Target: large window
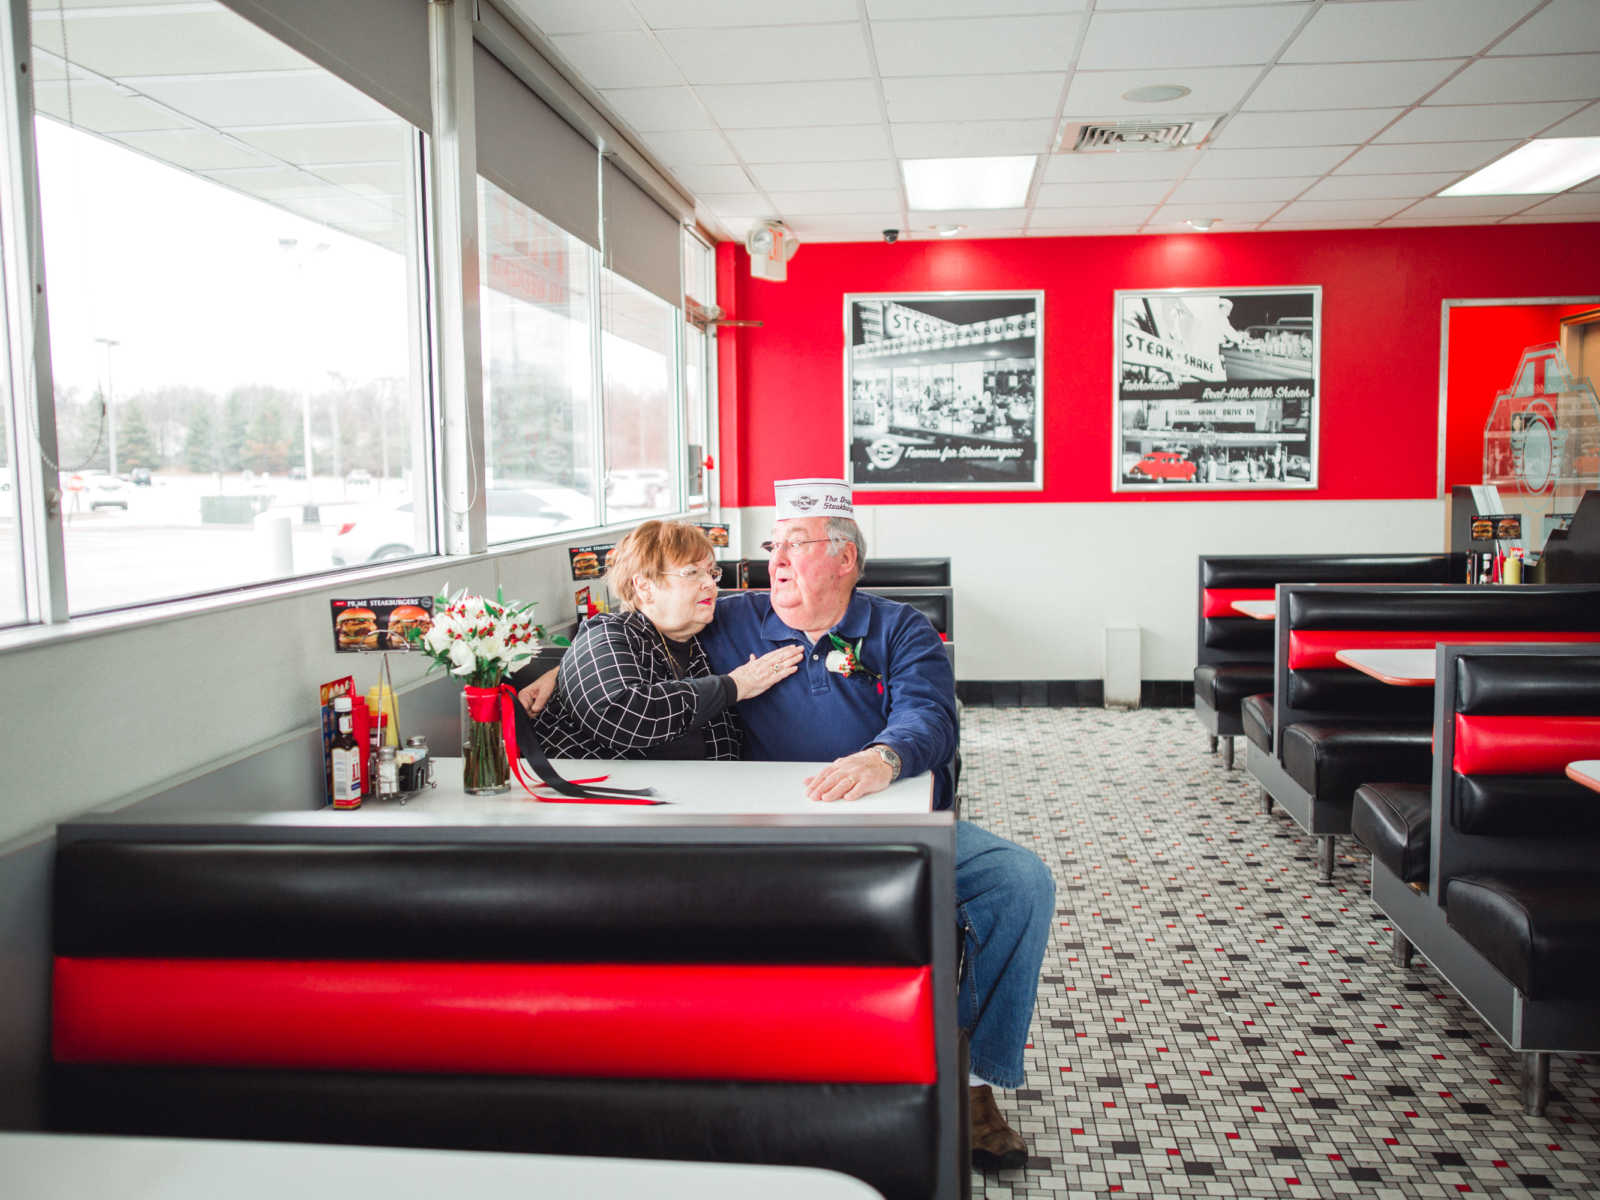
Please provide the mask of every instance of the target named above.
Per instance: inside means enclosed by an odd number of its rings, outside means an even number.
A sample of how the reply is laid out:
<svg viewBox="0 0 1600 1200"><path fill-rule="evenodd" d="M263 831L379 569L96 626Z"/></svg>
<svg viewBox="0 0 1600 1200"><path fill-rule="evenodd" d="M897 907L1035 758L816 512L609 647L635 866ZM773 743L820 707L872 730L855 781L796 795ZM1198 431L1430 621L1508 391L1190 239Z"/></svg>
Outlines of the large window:
<svg viewBox="0 0 1600 1200"><path fill-rule="evenodd" d="M596 525L592 397L591 249L491 183L480 179L481 309L488 540L493 543Z"/></svg>
<svg viewBox="0 0 1600 1200"><path fill-rule="evenodd" d="M431 525L415 504L422 391L413 377L407 306L416 223L413 177L419 134L376 102L219 5L186 6L34 13L38 160L70 609L81 612L314 572L347 563L432 550Z"/></svg>
<svg viewBox="0 0 1600 1200"><path fill-rule="evenodd" d="M707 505L709 485L706 464L712 426L709 408L712 342L702 326L688 319L683 324L685 444L685 487L688 507L701 509ZM683 280L686 300L707 309L713 305L715 297L713 251L694 233L685 229L683 236Z"/></svg>
<svg viewBox="0 0 1600 1200"><path fill-rule="evenodd" d="M621 521L670 512L679 509L674 412L676 357L673 349L678 313L664 301L606 269L601 284L603 396L606 462L605 483L606 520Z"/></svg>
<svg viewBox="0 0 1600 1200"><path fill-rule="evenodd" d="M19 623L26 618L22 569L22 545L19 526L19 493L14 454L16 444L10 424L11 400L8 372L0 368L0 626ZM0 331L4 331L4 324L0 321Z"/></svg>

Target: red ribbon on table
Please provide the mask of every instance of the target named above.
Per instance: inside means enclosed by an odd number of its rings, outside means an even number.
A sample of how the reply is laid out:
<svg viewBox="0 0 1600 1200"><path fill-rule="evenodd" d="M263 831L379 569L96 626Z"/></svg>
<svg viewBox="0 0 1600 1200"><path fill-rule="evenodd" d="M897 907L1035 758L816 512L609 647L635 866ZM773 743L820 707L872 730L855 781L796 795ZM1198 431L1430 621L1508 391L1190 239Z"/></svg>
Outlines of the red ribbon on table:
<svg viewBox="0 0 1600 1200"><path fill-rule="evenodd" d="M519 748L516 736L517 689L509 683L501 683L497 688L485 688L469 685L464 688L469 717L477 721L494 721L497 698L503 739L512 775L533 799L543 803L569 802L634 805L660 805L668 802L649 798L655 794L653 789L594 788L581 785L605 779L575 781L566 779L555 770L536 742L526 750L527 765L541 782L531 785L523 773L523 753ZM540 796L534 789L541 786L547 787L559 793L559 797Z"/></svg>

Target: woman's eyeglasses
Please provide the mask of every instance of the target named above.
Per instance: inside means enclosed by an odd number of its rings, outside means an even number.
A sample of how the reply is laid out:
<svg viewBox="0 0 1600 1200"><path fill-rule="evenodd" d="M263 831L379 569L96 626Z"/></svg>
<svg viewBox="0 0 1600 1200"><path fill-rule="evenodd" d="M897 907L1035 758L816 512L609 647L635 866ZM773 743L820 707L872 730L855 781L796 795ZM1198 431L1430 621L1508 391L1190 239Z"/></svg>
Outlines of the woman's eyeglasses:
<svg viewBox="0 0 1600 1200"><path fill-rule="evenodd" d="M783 541L766 541L761 544L761 549L771 556L781 548L791 556L801 553L801 548L807 545L819 542L831 542L832 538L818 538L816 539L791 539Z"/></svg>
<svg viewBox="0 0 1600 1200"><path fill-rule="evenodd" d="M719 583L723 575L722 567L716 566L709 568L691 566L665 571L666 576L687 580L697 581L703 577L714 584Z"/></svg>

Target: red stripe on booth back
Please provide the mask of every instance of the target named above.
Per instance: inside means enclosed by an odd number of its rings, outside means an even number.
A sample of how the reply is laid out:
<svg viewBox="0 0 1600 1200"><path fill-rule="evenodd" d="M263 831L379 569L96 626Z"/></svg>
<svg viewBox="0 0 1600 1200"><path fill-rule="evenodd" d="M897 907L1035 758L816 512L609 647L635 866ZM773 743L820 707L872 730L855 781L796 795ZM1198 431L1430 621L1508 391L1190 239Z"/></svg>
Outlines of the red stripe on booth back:
<svg viewBox="0 0 1600 1200"><path fill-rule="evenodd" d="M54 963L53 1048L57 1062L438 1073L524 1074L589 1078L655 1078L857 1083L934 1083L936 1076L929 967L543 964L60 958Z"/></svg>
<svg viewBox="0 0 1600 1200"><path fill-rule="evenodd" d="M1333 656L1343 649L1429 649L1440 643L1465 644L1584 642L1600 642L1600 632L1428 630L1294 630L1289 633L1288 669L1347 668Z"/></svg>
<svg viewBox="0 0 1600 1200"><path fill-rule="evenodd" d="M1567 762L1600 756L1600 716L1503 716L1456 713L1453 769L1460 774L1538 774L1563 775Z"/></svg>
<svg viewBox="0 0 1600 1200"><path fill-rule="evenodd" d="M1249 600L1253 601L1274 600L1275 588L1202 588L1202 617L1232 617L1246 619L1245 615L1232 608L1233 601Z"/></svg>

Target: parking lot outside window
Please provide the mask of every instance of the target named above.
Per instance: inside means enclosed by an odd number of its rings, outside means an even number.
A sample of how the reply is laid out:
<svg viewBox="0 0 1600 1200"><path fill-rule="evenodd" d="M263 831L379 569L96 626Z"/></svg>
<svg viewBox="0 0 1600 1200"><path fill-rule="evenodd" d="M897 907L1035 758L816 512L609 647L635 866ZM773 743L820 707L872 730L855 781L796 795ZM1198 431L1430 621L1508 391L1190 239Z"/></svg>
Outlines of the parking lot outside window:
<svg viewBox="0 0 1600 1200"><path fill-rule="evenodd" d="M676 375L676 329L680 318L676 308L608 270L601 271L603 413L605 458L605 518L608 522L627 521L675 511L680 507L678 474L674 469L679 441Z"/></svg>
<svg viewBox="0 0 1600 1200"><path fill-rule="evenodd" d="M11 426L12 399L9 386L9 372L0 371L0 626L21 623L26 617L22 570L22 549L19 525L18 488L14 457L16 444Z"/></svg>
<svg viewBox="0 0 1600 1200"><path fill-rule="evenodd" d="M487 535L490 545L597 524L593 455L591 249L488 181L480 178L481 306L484 381Z"/></svg>
<svg viewBox="0 0 1600 1200"><path fill-rule="evenodd" d="M704 330L686 320L683 326L684 367L685 489L688 508L704 508L708 502L708 477L705 463L712 425L709 409L710 388L709 383L710 338ZM686 298L709 308L715 301L714 274L714 255L710 247L690 230L683 232L683 273Z"/></svg>
<svg viewBox="0 0 1600 1200"><path fill-rule="evenodd" d="M432 551L431 524L412 515L423 392L409 330L406 295L418 276L414 174L421 138L415 128L355 88L221 6L201 3L172 10L160 7L33 13L39 176L70 611L79 613L315 573L346 562ZM354 530L386 532L363 546Z"/></svg>

